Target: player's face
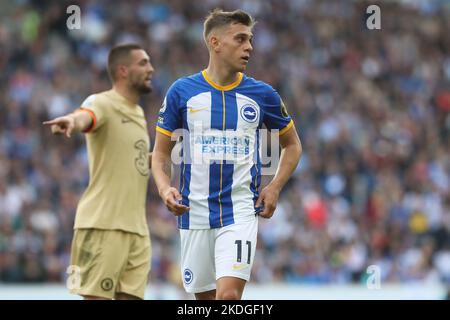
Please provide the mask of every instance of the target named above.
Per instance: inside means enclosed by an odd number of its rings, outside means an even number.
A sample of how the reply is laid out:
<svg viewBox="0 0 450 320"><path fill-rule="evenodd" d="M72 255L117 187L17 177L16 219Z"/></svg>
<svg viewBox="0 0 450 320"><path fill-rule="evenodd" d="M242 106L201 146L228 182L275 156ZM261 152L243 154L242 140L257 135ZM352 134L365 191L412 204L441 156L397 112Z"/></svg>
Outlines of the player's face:
<svg viewBox="0 0 450 320"><path fill-rule="evenodd" d="M253 35L250 27L239 23L234 23L225 28L219 37L219 48L218 54L234 71L241 72L245 70L247 66L251 53L253 50L252 43Z"/></svg>
<svg viewBox="0 0 450 320"><path fill-rule="evenodd" d="M144 50L133 50L130 55L130 63L128 67L128 83L131 88L135 90L141 94L150 93L152 90L152 85L151 80L154 69L150 62L150 58Z"/></svg>

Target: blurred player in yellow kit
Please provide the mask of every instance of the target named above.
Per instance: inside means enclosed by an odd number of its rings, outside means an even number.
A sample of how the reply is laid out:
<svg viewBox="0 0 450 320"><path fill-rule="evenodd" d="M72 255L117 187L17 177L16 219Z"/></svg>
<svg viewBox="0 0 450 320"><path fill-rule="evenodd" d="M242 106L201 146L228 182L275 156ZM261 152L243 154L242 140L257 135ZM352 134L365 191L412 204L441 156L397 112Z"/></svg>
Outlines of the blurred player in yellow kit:
<svg viewBox="0 0 450 320"><path fill-rule="evenodd" d="M89 96L75 112L43 123L50 126L53 134L64 134L69 138L73 132L86 132L90 179L89 184L78 205L75 221L71 255L71 265L79 279L78 285L70 289L72 293L78 294L87 299L143 299L150 267L151 253L150 237L145 212L145 206L147 187L150 170L149 138L143 109L137 104L141 96L152 91L151 78L154 71L148 55L139 45L129 44L115 47L110 51L108 59L108 70L113 86L111 90Z"/></svg>

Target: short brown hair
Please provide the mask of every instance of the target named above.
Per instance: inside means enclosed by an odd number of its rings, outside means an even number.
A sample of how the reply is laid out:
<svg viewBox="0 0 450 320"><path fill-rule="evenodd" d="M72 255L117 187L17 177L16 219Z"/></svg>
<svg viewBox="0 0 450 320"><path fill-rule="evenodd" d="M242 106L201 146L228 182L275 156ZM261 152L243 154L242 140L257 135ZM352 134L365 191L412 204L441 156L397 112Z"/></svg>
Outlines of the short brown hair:
<svg viewBox="0 0 450 320"><path fill-rule="evenodd" d="M242 10L237 10L230 12L223 11L222 9L217 8L210 12L206 18L204 24L204 39L207 43L207 38L212 30L216 28L220 27L234 23L239 23L249 27L253 28L256 22L251 15Z"/></svg>
<svg viewBox="0 0 450 320"><path fill-rule="evenodd" d="M118 65L122 64L126 64L126 61L129 56L130 52L134 50L141 50L143 49L140 45L136 44L123 44L114 47L110 50L108 58L108 73L110 78L113 83L115 82L116 72Z"/></svg>

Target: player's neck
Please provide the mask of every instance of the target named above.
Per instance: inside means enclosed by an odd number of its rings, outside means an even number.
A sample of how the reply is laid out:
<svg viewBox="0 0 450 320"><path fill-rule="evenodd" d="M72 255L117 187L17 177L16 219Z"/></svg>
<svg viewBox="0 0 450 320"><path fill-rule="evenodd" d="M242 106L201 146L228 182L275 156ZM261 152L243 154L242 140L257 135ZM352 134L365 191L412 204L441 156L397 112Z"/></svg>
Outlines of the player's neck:
<svg viewBox="0 0 450 320"><path fill-rule="evenodd" d="M226 86L231 84L235 82L239 76L239 72L231 71L229 68L217 66L210 63L206 69L206 72L209 78L216 84L222 86Z"/></svg>
<svg viewBox="0 0 450 320"><path fill-rule="evenodd" d="M116 84L113 85L113 90L115 91L123 97L128 101L133 104L138 104L139 100L139 94L135 92L133 92L126 87L122 85Z"/></svg>

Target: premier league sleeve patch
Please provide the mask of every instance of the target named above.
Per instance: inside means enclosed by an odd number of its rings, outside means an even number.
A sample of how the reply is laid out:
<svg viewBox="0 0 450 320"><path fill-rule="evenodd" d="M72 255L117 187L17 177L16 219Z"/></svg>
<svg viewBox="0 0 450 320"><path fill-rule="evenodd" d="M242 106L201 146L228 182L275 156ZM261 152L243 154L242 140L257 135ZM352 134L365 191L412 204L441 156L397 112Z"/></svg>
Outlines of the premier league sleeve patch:
<svg viewBox="0 0 450 320"><path fill-rule="evenodd" d="M287 109L282 99L280 99L280 110L283 117L288 118L289 118L289 113L288 115Z"/></svg>

